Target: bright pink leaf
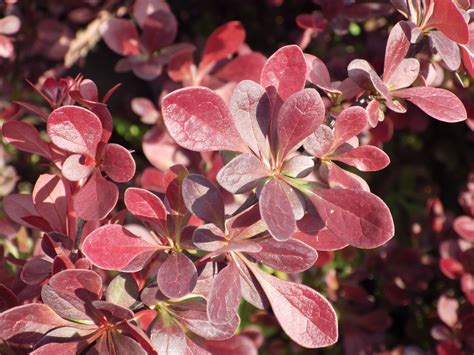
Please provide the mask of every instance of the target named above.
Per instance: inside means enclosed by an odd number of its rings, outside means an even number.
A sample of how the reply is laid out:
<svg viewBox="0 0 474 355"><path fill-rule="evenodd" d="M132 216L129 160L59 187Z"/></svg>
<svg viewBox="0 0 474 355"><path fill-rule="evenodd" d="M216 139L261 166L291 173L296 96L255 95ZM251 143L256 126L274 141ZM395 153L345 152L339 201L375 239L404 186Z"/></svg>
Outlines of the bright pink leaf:
<svg viewBox="0 0 474 355"><path fill-rule="evenodd" d="M161 292L166 296L170 298L180 298L192 292L197 282L197 271L195 265L188 257L181 253L174 253L169 256L159 268L157 276L157 282Z"/></svg>
<svg viewBox="0 0 474 355"><path fill-rule="evenodd" d="M84 108L77 106L63 106L54 110L50 115L47 122L47 132L53 143L60 148L73 153L87 154L92 157L95 157L97 146L101 139L102 133L102 124L98 117L90 111Z"/></svg>
<svg viewBox="0 0 474 355"><path fill-rule="evenodd" d="M254 267L252 271L262 287L269 300L275 315L286 334L294 341L301 346L308 348L316 348L328 346L333 344L337 341L338 337L337 321L336 314L330 303L320 294L307 286L281 280L262 271Z"/></svg>
<svg viewBox="0 0 474 355"><path fill-rule="evenodd" d="M87 236L82 246L82 251L87 258L95 265L103 269L110 270L120 270L124 269L136 259L140 261L132 270L128 269L129 272L140 271L150 258L161 246L152 244L134 235L120 225L105 225L95 230Z"/></svg>
<svg viewBox="0 0 474 355"><path fill-rule="evenodd" d="M458 234L463 238L468 241L474 242L474 219L467 216L461 216L456 218L454 222L453 227L457 234Z"/></svg>
<svg viewBox="0 0 474 355"><path fill-rule="evenodd" d="M218 95L208 88L200 87L179 89L164 97L162 101L162 111L164 121L170 134L177 143L185 148L196 151L206 151L227 150L244 152L248 150L246 145L240 136L236 128L228 108L224 101Z"/></svg>
<svg viewBox="0 0 474 355"><path fill-rule="evenodd" d="M287 154L298 148L301 143L317 129L325 118L325 107L318 92L314 89L304 89L290 96L282 105L278 113L276 126L278 141L278 155L280 160L284 160Z"/></svg>
<svg viewBox="0 0 474 355"><path fill-rule="evenodd" d="M288 240L296 230L296 222L292 207L288 195L282 185L284 183L275 179L271 179L262 189L259 200L260 212L262 219L266 224L271 235L276 239L280 241Z"/></svg>
<svg viewBox="0 0 474 355"><path fill-rule="evenodd" d="M136 167L135 162L130 152L122 146L117 144L107 144L105 147L105 152L103 160L102 167L109 178L116 182L121 183L127 182L131 180L135 174Z"/></svg>
<svg viewBox="0 0 474 355"><path fill-rule="evenodd" d="M19 121L8 121L2 127L2 134L5 141L10 144L14 145L17 149L28 152L38 154L48 159L51 159L51 152L48 146L41 138L35 127L28 123Z"/></svg>

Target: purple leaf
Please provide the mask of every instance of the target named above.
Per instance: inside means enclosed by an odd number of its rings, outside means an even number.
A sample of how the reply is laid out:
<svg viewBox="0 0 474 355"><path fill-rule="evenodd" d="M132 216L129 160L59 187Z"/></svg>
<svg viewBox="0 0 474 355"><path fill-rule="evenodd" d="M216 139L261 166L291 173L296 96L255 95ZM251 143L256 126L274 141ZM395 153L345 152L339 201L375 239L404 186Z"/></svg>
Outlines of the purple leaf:
<svg viewBox="0 0 474 355"><path fill-rule="evenodd" d="M245 152L249 149L240 136L236 128L228 108L222 99L210 89L202 87L196 87L181 89L174 91L163 98L162 103L162 107L163 119L170 134L175 141L183 147L195 151L210 151L225 150Z"/></svg>
<svg viewBox="0 0 474 355"><path fill-rule="evenodd" d="M100 173L96 171L74 197L73 204L78 216L86 221L95 220L100 220L106 217L110 213L117 203L119 194L117 186L113 183L103 178Z"/></svg>
<svg viewBox="0 0 474 355"><path fill-rule="evenodd" d="M130 152L126 149L120 145L116 144L107 144L105 147L105 151L103 160L102 167L109 178L116 182L121 183L127 182L131 180L135 174L135 168L136 170L135 162Z"/></svg>
<svg viewBox="0 0 474 355"><path fill-rule="evenodd" d="M101 140L102 132L102 124L98 117L90 111L81 107L75 106L64 106L56 109L52 112L48 118L47 125L47 132L52 141L56 146L69 152L89 155L91 157L95 157L97 146Z"/></svg>
<svg viewBox="0 0 474 355"><path fill-rule="evenodd" d="M124 201L128 211L141 220L148 223L156 227L161 231L166 231L166 225L167 213L166 208L161 200L154 194L144 189L136 188L127 188L124 197Z"/></svg>
<svg viewBox="0 0 474 355"><path fill-rule="evenodd" d="M225 247L229 243L223 236L223 232L217 227L213 224L206 224L199 227L193 232L193 244L199 249L205 251L215 251Z"/></svg>
<svg viewBox="0 0 474 355"><path fill-rule="evenodd" d="M338 337L337 321L336 314L330 303L320 294L307 286L290 282L286 282L265 273L254 267L252 271L265 292L269 300L275 315L286 334L294 341L301 346L308 348L316 348L328 346L333 344L337 341Z"/></svg>
<svg viewBox="0 0 474 355"><path fill-rule="evenodd" d="M14 145L17 149L28 152L38 154L48 159L51 159L51 152L49 147L42 139L35 127L28 123L17 121L10 121L3 124L2 129L2 134L5 141L10 144Z"/></svg>
<svg viewBox="0 0 474 355"><path fill-rule="evenodd" d="M164 47L171 45L176 37L177 29L177 22L175 17L171 11L159 10L146 17L142 25L142 30L143 32L141 40L144 45L150 54Z"/></svg>
<svg viewBox="0 0 474 355"><path fill-rule="evenodd" d="M204 176L195 174L189 174L183 181L182 194L187 209L198 217L206 222L214 224L223 230L225 229L224 222L224 203L217 187L213 184Z"/></svg>
<svg viewBox="0 0 474 355"><path fill-rule="evenodd" d="M313 195L309 196L321 217L331 231L342 241L359 248L368 249L377 247L383 244L393 237L394 233L394 227L392 218L389 209L381 199L369 192L358 190L334 189L315 189Z"/></svg>
<svg viewBox="0 0 474 355"><path fill-rule="evenodd" d="M140 271L156 251L160 249L159 245L152 244L134 235L120 225L105 225L95 230L87 236L82 246L82 251L87 258L96 266L107 270L122 270L126 269L128 265L135 261L141 261L135 264L133 268L126 271L131 272Z"/></svg>
<svg viewBox="0 0 474 355"><path fill-rule="evenodd" d="M288 273L293 273L302 272L313 266L317 259L317 252L313 249L300 241L291 239L286 241L280 242L276 241L272 238L267 238L258 243L263 249L259 252L251 255L259 262L272 268Z"/></svg>
<svg viewBox="0 0 474 355"><path fill-rule="evenodd" d="M247 192L256 187L262 180L270 174L269 169L258 159L253 154L248 153L244 154L241 154L234 158L219 171L217 175L217 181L223 188L232 193L238 194Z"/></svg>
<svg viewBox="0 0 474 355"><path fill-rule="evenodd" d="M280 161L283 161L286 156L291 152L297 149L302 142L319 127L325 117L325 107L318 92L314 89L305 89L291 95L283 104L280 109L278 114L277 121L278 153Z"/></svg>
<svg viewBox="0 0 474 355"><path fill-rule="evenodd" d="M407 99L433 118L446 122L457 122L467 120L467 112L462 102L456 95L449 91L444 89L431 87L414 87L405 89L398 90L392 93L394 96Z"/></svg>
<svg viewBox="0 0 474 355"><path fill-rule="evenodd" d="M170 298L180 298L192 292L197 282L197 271L194 264L188 257L181 253L172 253L159 268L157 276L157 281L160 291L166 296Z"/></svg>
<svg viewBox="0 0 474 355"><path fill-rule="evenodd" d="M281 241L289 239L296 230L296 220L294 216L293 209L286 191L283 187L284 182L274 179L265 184L261 192L259 200L260 212L262 219L266 224L271 235L276 239Z"/></svg>
<svg viewBox="0 0 474 355"><path fill-rule="evenodd" d="M23 282L29 285L38 285L50 276L52 271L52 263L44 259L37 258L31 259L26 262L21 271L20 277Z"/></svg>
<svg viewBox="0 0 474 355"><path fill-rule="evenodd" d="M38 213L33 203L32 195L26 194L11 194L3 198L4 209L9 218L21 225L31 228L48 232L52 231L52 229L48 222L42 217Z"/></svg>
<svg viewBox="0 0 474 355"><path fill-rule="evenodd" d="M158 315L157 319L153 324L150 331L150 338L154 348L160 355L172 355L185 354L186 348L186 337L181 327L176 322L171 319L168 319L163 316Z"/></svg>
<svg viewBox="0 0 474 355"><path fill-rule="evenodd" d="M116 18L111 18L99 28L103 39L109 48L118 54L125 56L140 54L138 33L132 22L128 20Z"/></svg>

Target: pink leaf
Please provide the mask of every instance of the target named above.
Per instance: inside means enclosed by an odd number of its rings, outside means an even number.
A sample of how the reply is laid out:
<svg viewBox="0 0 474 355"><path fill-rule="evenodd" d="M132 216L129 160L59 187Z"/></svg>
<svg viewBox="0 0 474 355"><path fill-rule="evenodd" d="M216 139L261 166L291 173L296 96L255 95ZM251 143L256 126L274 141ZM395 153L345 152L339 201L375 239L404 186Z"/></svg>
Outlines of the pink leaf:
<svg viewBox="0 0 474 355"><path fill-rule="evenodd" d="M17 121L8 121L2 127L2 134L5 141L10 144L14 145L17 149L28 152L38 154L48 159L51 159L51 152L48 146L41 138L35 127L28 123Z"/></svg>
<svg viewBox="0 0 474 355"><path fill-rule="evenodd" d="M429 35L430 40L432 45L435 49L437 53L441 58L448 68L453 71L458 69L461 64L461 58L460 49L458 45L454 42L445 36L442 32L438 31L432 31Z"/></svg>
<svg viewBox="0 0 474 355"><path fill-rule="evenodd" d="M235 335L229 339L218 341L206 341L206 348L214 355L226 355L230 354L235 355L258 355L258 351L255 343L248 337L244 335Z"/></svg>
<svg viewBox="0 0 474 355"><path fill-rule="evenodd" d="M274 103L276 99L275 95L279 96L281 100L285 101L291 95L303 89L306 81L306 62L303 53L299 47L295 45L283 46L273 54L267 61L262 69L261 82L262 85L272 96L271 102Z"/></svg>
<svg viewBox="0 0 474 355"><path fill-rule="evenodd" d="M105 225L95 230L87 236L82 246L82 251L87 258L96 266L107 270L121 270L125 268L137 258L141 261L140 265L136 265L132 270L126 270L130 272L140 271L150 258L161 246L152 244L134 235L120 225Z"/></svg>
<svg viewBox="0 0 474 355"><path fill-rule="evenodd" d="M97 146L101 139L102 133L102 124L98 117L90 111L81 107L75 106L64 106L54 110L50 115L47 122L47 132L53 143L60 148L73 153L87 154L92 157L95 157Z"/></svg>
<svg viewBox="0 0 474 355"><path fill-rule="evenodd" d="M224 203L217 187L213 184L204 176L195 174L191 174L184 179L182 189L182 195L187 209L198 217L206 222L214 224L223 230L225 230L224 223Z"/></svg>
<svg viewBox="0 0 474 355"><path fill-rule="evenodd" d="M181 253L172 253L159 268L157 276L157 281L160 291L166 296L170 298L180 298L192 292L197 282L197 271L195 265L188 257Z"/></svg>
<svg viewBox="0 0 474 355"><path fill-rule="evenodd" d="M322 229L322 230L315 232L314 235L310 235L303 232L296 232L293 238L304 243L309 246L315 250L320 251L332 251L339 250L345 248L348 244L342 241L333 234L330 230L326 229Z"/></svg>
<svg viewBox="0 0 474 355"><path fill-rule="evenodd" d="M320 125L315 131L315 132L308 137L304 143L304 149L310 154L320 158L329 153L334 143L334 136L333 132L331 128L325 125Z"/></svg>
<svg viewBox="0 0 474 355"><path fill-rule="evenodd" d="M410 31L409 24L404 21L399 21L392 29L387 40L385 55L383 79L385 83L391 82L393 78L395 72L407 55L410 45Z"/></svg>
<svg viewBox="0 0 474 355"><path fill-rule="evenodd" d="M239 305L241 296L240 289L239 272L234 262L230 262L214 279L207 304L207 311L211 323L216 324L226 324L236 317L238 305Z"/></svg>
<svg viewBox="0 0 474 355"><path fill-rule="evenodd" d="M271 179L262 189L259 200L260 212L262 219L266 224L271 235L276 239L280 241L288 240L296 230L296 222L292 207L288 195L282 185L285 183L275 179Z"/></svg>
<svg viewBox="0 0 474 355"><path fill-rule="evenodd" d="M315 89L304 89L290 96L283 104L278 113L277 121L278 151L278 156L281 161L291 152L298 148L301 143L312 133L316 130L325 118L325 108L320 96Z"/></svg>
<svg viewBox="0 0 474 355"><path fill-rule="evenodd" d="M394 233L394 227L392 218L389 209L381 199L369 192L358 190L334 189L315 189L310 197L319 214L328 227L340 240L359 248L369 249L377 247L383 244L393 237Z"/></svg>
<svg viewBox="0 0 474 355"><path fill-rule="evenodd" d="M177 90L164 97L162 101L162 108L163 118L170 134L177 143L185 148L196 151L206 151L227 150L244 152L248 150L236 128L228 108L222 99L211 90L203 87L196 87Z"/></svg>
<svg viewBox="0 0 474 355"><path fill-rule="evenodd" d="M308 176L312 171L314 167L314 160L312 157L305 155L297 155L289 159L284 162L281 170L282 174L292 177L300 178Z"/></svg>
<svg viewBox="0 0 474 355"><path fill-rule="evenodd" d="M206 43L200 65L200 67L204 67L212 63L225 58L229 55L236 52L245 40L245 30L242 24L238 21L231 21L220 26L210 35Z"/></svg>
<svg viewBox="0 0 474 355"><path fill-rule="evenodd" d="M138 33L131 21L117 18L111 18L100 27L101 34L108 47L119 55L128 56L140 54Z"/></svg>
<svg viewBox="0 0 474 355"><path fill-rule="evenodd" d="M119 194L117 186L113 183L103 178L100 173L96 171L74 197L73 202L74 207L79 217L87 221L92 220L100 220L106 217L110 213L117 203Z"/></svg>
<svg viewBox="0 0 474 355"><path fill-rule="evenodd" d="M272 238L268 238L257 243L262 247L261 251L252 255L255 259L263 264L275 269L288 273L295 273L302 272L313 266L317 258L317 252L313 249L300 241L291 239L283 242L276 241Z"/></svg>
<svg viewBox="0 0 474 355"><path fill-rule="evenodd" d="M345 170L341 168L337 165L333 163L326 164L328 169L327 176L327 180L330 187L332 188L355 189L370 192L370 188L365 180L359 176L355 174Z"/></svg>
<svg viewBox="0 0 474 355"><path fill-rule="evenodd" d="M167 213L166 208L161 200L154 194L144 189L136 188L131 187L125 191L124 200L125 204L130 213L141 220L159 228L160 231L166 231L166 225Z"/></svg>
<svg viewBox="0 0 474 355"><path fill-rule="evenodd" d="M273 311L283 329L288 336L299 345L308 348L316 348L328 346L334 344L338 338L337 320L335 311L327 300L320 294L307 286L290 282L286 282L277 278L267 274L254 267L252 271L262 287L270 302Z"/></svg>
<svg viewBox="0 0 474 355"><path fill-rule="evenodd" d="M454 222L453 227L457 234L458 234L463 238L468 241L474 242L474 219L467 216L461 216L456 218Z"/></svg>
<svg viewBox="0 0 474 355"><path fill-rule="evenodd" d="M391 77L387 81L384 77L384 80L387 86L391 91L407 87L411 85L417 78L419 74L420 70L420 64L418 60L414 58L408 58L402 60L400 64L396 67Z"/></svg>
<svg viewBox="0 0 474 355"><path fill-rule="evenodd" d="M241 154L234 158L219 171L217 175L217 181L223 188L232 193L244 193L256 187L262 180L270 174L269 170L263 165L263 163L252 154Z"/></svg>
<svg viewBox="0 0 474 355"><path fill-rule="evenodd" d="M412 88L403 89L393 92L393 96L404 98L408 100L417 106L426 113L432 117L441 121L448 122L459 122L467 119L467 112L462 102L456 95L449 91L444 89L431 87L414 87Z"/></svg>
<svg viewBox="0 0 474 355"><path fill-rule="evenodd" d="M266 57L260 53L256 52L250 52L250 53L238 56L226 64L220 69L216 72L215 76L222 80L239 82L245 80L251 80L255 82L259 82L262 70L263 67L266 61Z"/></svg>
<svg viewBox="0 0 474 355"><path fill-rule="evenodd" d="M360 146L354 149L348 151L337 156L332 158L334 160L340 161L344 163L355 167L361 171L375 171L380 170L384 168L390 164L390 160L387 154L380 149L374 146L366 145L364 146Z"/></svg>
<svg viewBox="0 0 474 355"><path fill-rule="evenodd" d="M105 151L103 160L102 167L109 178L116 182L121 183L127 182L131 180L135 174L136 167L135 162L130 152L122 146L117 144L107 144L105 147Z"/></svg>
<svg viewBox="0 0 474 355"><path fill-rule="evenodd" d="M25 346L32 346L38 342L46 333L55 328L69 325L69 323L58 316L51 308L44 304L33 303L13 308L0 314L0 338L1 338L13 344L17 344Z"/></svg>
<svg viewBox="0 0 474 355"><path fill-rule="evenodd" d="M457 300L446 295L441 295L438 300L437 307L438 314L441 320L450 327L453 328L458 321L458 317L457 312L458 312L459 304Z"/></svg>
<svg viewBox="0 0 474 355"><path fill-rule="evenodd" d="M334 130L334 141L332 146L333 150L337 148L347 141L361 133L367 127L368 121L368 117L367 113L363 108L359 107L349 107L343 111L337 116L335 125Z"/></svg>
<svg viewBox="0 0 474 355"><path fill-rule="evenodd" d="M323 88L327 90L331 88L331 84L330 75L328 70L324 62L317 57L310 54L304 53L307 66L307 80L314 85Z"/></svg>
<svg viewBox="0 0 474 355"><path fill-rule="evenodd" d="M88 177L94 171L95 167L94 161L88 157L84 155L78 154L73 154L66 158L66 159L63 163L61 170L62 173L65 178L70 181L79 181L83 179Z"/></svg>

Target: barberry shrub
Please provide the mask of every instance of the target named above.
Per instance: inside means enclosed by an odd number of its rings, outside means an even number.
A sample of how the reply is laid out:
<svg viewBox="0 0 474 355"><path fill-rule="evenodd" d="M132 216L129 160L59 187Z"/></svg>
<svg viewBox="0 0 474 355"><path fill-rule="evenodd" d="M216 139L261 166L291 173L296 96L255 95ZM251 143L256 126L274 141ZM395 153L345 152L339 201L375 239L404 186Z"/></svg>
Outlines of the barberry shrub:
<svg viewBox="0 0 474 355"><path fill-rule="evenodd" d="M199 43L176 42L179 24L169 5L163 0L136 0L131 7L103 8L71 44L64 56L67 63L101 36L108 48L122 57L114 68L119 72L131 71L141 80L160 83L157 103L138 96L131 104L143 123L155 125L143 139L143 152L153 166L137 172L137 153L114 141L114 121L107 102L120 85L113 86L100 100L97 84L81 75L43 78L32 88L40 100L14 102L19 113L10 115L1 126L4 143L40 158L43 169L28 193L6 193L2 204L14 236L21 225L31 232L36 245L29 253L19 252L10 240L2 251L3 262L18 275L0 280L0 348L2 353L61 354L256 354L262 344L261 333L243 325L249 322L239 310L248 307L271 318L268 322L281 328L297 348L323 348L339 342L338 316L329 299L337 300L332 288L310 287L301 275L325 264L324 259L339 250L372 249L386 245L395 235L394 220L385 202L370 190L368 182L359 174L382 170L390 164L390 157L383 150L381 133L392 121L391 114L407 115L415 107L444 124L468 120L468 112L455 91L440 87L438 56L448 72L464 69L472 75L472 25L468 22L469 4L452 0L394 1L392 5L371 3L348 5L339 0L332 11L328 1L319 1L321 11L299 15L296 23L306 31L299 43L282 46L267 58L245 44L246 32L241 21L226 22L212 31L195 63ZM307 49L320 32L345 32L344 21L362 22L372 15L386 15L396 10L406 17L389 28L382 70L378 72L368 60L356 57L347 63L344 80L333 80L326 64ZM473 275L468 259L472 257L473 225L472 212L455 219L452 229L463 239L440 243L440 269L449 278L459 280L466 302L473 303ZM457 335L455 328L473 324L472 317L461 318L458 301L446 292L437 301L438 314L444 324L433 328L439 352L460 351L465 331ZM0 33L13 36L20 28L17 20L7 17L0 21ZM14 60L12 39L0 34L0 56ZM387 295L397 288L392 279L407 277L401 272L386 278ZM344 331L360 314L347 306ZM398 255L418 256L392 249L385 259L403 263ZM355 288L347 288L345 296L369 300ZM378 323L385 325L386 314L374 310ZM38 120L22 119L26 111Z"/></svg>

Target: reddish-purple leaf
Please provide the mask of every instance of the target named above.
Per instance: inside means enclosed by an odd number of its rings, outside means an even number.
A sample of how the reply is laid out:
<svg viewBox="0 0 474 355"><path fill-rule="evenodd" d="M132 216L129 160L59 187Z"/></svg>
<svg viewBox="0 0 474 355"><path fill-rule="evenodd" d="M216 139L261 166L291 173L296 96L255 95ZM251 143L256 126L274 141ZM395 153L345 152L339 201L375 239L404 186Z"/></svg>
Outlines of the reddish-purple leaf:
<svg viewBox="0 0 474 355"><path fill-rule="evenodd" d="M90 355L109 354L126 355L130 354L137 355L148 355L147 351L136 341L130 337L122 334L116 331L117 332L105 333L109 336L101 336L97 341L93 348L89 351Z"/></svg>
<svg viewBox="0 0 474 355"><path fill-rule="evenodd" d="M387 40L385 55L383 78L385 83L391 82L393 79L398 80L392 77L401 63L405 58L408 52L410 45L410 32L409 23L400 20L392 29Z"/></svg>
<svg viewBox="0 0 474 355"><path fill-rule="evenodd" d="M256 187L261 180L270 174L269 169L258 159L253 154L248 153L244 154L241 154L234 158L219 171L217 175L217 180L220 185L229 192L238 194L247 192Z"/></svg>
<svg viewBox="0 0 474 355"><path fill-rule="evenodd" d="M311 173L314 167L314 161L311 156L303 155L297 155L285 161L283 164L281 172L287 176L301 178L305 177Z"/></svg>
<svg viewBox="0 0 474 355"><path fill-rule="evenodd" d="M118 54L125 56L136 55L140 53L138 33L132 22L128 20L116 18L111 18L101 26L100 31L103 38L109 48Z"/></svg>
<svg viewBox="0 0 474 355"><path fill-rule="evenodd" d="M92 112L84 108L76 106L63 106L54 110L48 118L47 125L47 132L52 141L56 146L69 152L75 153L86 154L92 157L95 157L97 146L101 139L102 133L102 125L100 119Z"/></svg>
<svg viewBox="0 0 474 355"><path fill-rule="evenodd" d="M333 132L331 128L325 125L320 125L318 129L316 129L314 133L309 136L304 143L304 149L309 153L317 157L322 157L330 151L333 145L334 141L334 136Z"/></svg>
<svg viewBox="0 0 474 355"><path fill-rule="evenodd" d="M349 140L351 138L358 135L367 127L368 121L368 117L367 113L363 108L359 107L349 107L343 111L337 116L334 131L334 135L333 150Z"/></svg>
<svg viewBox="0 0 474 355"><path fill-rule="evenodd" d="M161 246L152 244L134 235L120 225L105 225L95 230L87 236L82 246L82 251L87 258L95 265L103 269L110 270L123 270L135 260L140 260L139 264L134 265L133 270L129 269L126 271L131 272L140 271L150 258Z"/></svg>
<svg viewBox="0 0 474 355"><path fill-rule="evenodd" d="M427 28L434 27L441 31L450 39L460 44L467 44L469 40L469 29L463 15L458 8L455 2L451 0L436 0L434 3L433 13L429 20L425 26Z"/></svg>
<svg viewBox="0 0 474 355"><path fill-rule="evenodd" d="M118 196L119 194L117 186L113 183L103 178L100 172L96 171L74 197L73 204L78 216L87 221L92 220L100 220L106 217L115 206L118 200Z"/></svg>
<svg viewBox="0 0 474 355"><path fill-rule="evenodd" d="M359 248L369 249L377 247L383 244L393 237L394 233L394 227L392 218L389 209L381 199L369 192L358 190L334 189L315 189L310 197L319 214L328 227L338 238L347 243Z"/></svg>
<svg viewBox="0 0 474 355"><path fill-rule="evenodd" d="M332 158L334 160L340 161L344 163L355 167L361 171L375 171L380 170L384 168L389 165L390 159L387 154L380 149L374 146L366 145L364 146L360 146L354 149L348 151L337 156Z"/></svg>
<svg viewBox="0 0 474 355"><path fill-rule="evenodd" d="M213 223L223 230L225 230L224 221L224 202L217 187L213 184L204 176L195 174L190 174L183 180L182 191L182 195L187 209L205 222Z"/></svg>
<svg viewBox="0 0 474 355"><path fill-rule="evenodd" d="M288 273L293 273L302 272L313 266L317 259L317 252L312 248L297 240L289 240L281 242L276 241L272 238L268 238L257 243L262 247L261 251L252 255L256 260L272 268Z"/></svg>
<svg viewBox="0 0 474 355"><path fill-rule="evenodd" d="M52 276L48 284L42 288L41 295L43 302L52 308L57 314L63 318L75 321L80 320L96 320L97 315L91 311L91 302L97 300L102 296L102 279L96 272L89 270L70 269L64 270Z"/></svg>
<svg viewBox="0 0 474 355"><path fill-rule="evenodd" d="M245 30L242 24L238 21L232 21L224 24L217 28L209 37L206 43L200 65L201 69L212 63L225 58L229 55L235 53L243 43L245 39Z"/></svg>
<svg viewBox="0 0 474 355"><path fill-rule="evenodd" d="M221 80L230 81L240 82L244 80L251 80L255 82L259 82L261 74L262 69L266 61L266 57L258 52L250 52L250 53L237 56L236 58L227 63L220 69L216 72L215 76Z"/></svg>
<svg viewBox="0 0 474 355"><path fill-rule="evenodd" d="M305 89L291 95L283 104L279 110L276 125L278 141L278 155L281 162L291 152L298 148L301 143L320 126L325 117L325 107L318 92L314 89Z"/></svg>
<svg viewBox="0 0 474 355"><path fill-rule="evenodd" d="M431 87L414 87L405 89L398 90L392 93L394 96L404 98L408 100L417 106L426 113L432 117L441 121L448 122L457 122L467 120L467 112L462 102L456 95L449 91L444 89Z"/></svg>
<svg viewBox="0 0 474 355"><path fill-rule="evenodd" d="M162 231L166 231L166 225L167 213L166 208L161 200L154 194L144 189L136 188L127 188L124 197L124 201L127 208L134 216L145 222L149 223L158 228Z"/></svg>
<svg viewBox="0 0 474 355"><path fill-rule="evenodd" d="M226 340L218 341L206 341L206 348L214 355L230 355L228 354L237 355L258 355L258 351L255 345L249 337L242 335L236 335Z"/></svg>
<svg viewBox="0 0 474 355"><path fill-rule="evenodd" d="M50 225L54 231L62 233L67 233L68 204L70 204L70 196L69 187L58 175L44 174L39 176L39 177L35 184L32 194L33 201L37 211Z"/></svg>
<svg viewBox="0 0 474 355"><path fill-rule="evenodd" d="M214 324L226 324L236 317L238 305L239 305L241 296L240 291L240 286L239 273L235 263L231 262L222 270L219 273L214 279L208 300L207 309L209 320Z"/></svg>
<svg viewBox="0 0 474 355"><path fill-rule="evenodd" d="M294 341L301 346L308 348L316 348L328 346L333 344L337 341L338 337L337 321L336 314L330 303L320 294L312 289L304 285L284 281L269 275L253 266L252 271L262 287L269 300L275 315L286 334Z"/></svg>
<svg viewBox="0 0 474 355"><path fill-rule="evenodd" d="M418 60L414 58L408 58L402 60L400 64L396 67L392 75L389 79L383 79L390 91L408 87L417 79L420 71L420 64Z"/></svg>
<svg viewBox="0 0 474 355"><path fill-rule="evenodd" d="M152 326L150 332L150 338L154 348L160 355L178 355L185 354L186 348L186 336L182 329L174 320L165 318L159 315Z"/></svg>
<svg viewBox="0 0 474 355"><path fill-rule="evenodd" d="M4 209L9 218L19 224L30 228L37 229L47 232L53 231L48 222L42 217L38 213L33 203L32 195L26 194L12 194L4 197L3 202Z"/></svg>
<svg viewBox="0 0 474 355"><path fill-rule="evenodd" d="M10 144L14 145L17 149L28 152L38 154L48 159L51 159L51 152L48 146L41 138L35 127L28 123L19 121L10 121L3 124L2 129L2 134L5 141Z"/></svg>
<svg viewBox="0 0 474 355"><path fill-rule="evenodd" d="M274 103L276 99L275 94L279 96L281 100L285 101L291 95L303 89L306 81L306 62L303 53L299 47L295 45L288 45L290 46L285 46L276 51L267 61L262 69L261 82L262 86L269 92L272 97L271 101Z"/></svg>
<svg viewBox="0 0 474 355"><path fill-rule="evenodd" d="M331 88L331 83L329 71L323 61L316 57L310 54L304 53L307 66L307 76L306 80L314 85L322 88L326 90Z"/></svg>
<svg viewBox="0 0 474 355"><path fill-rule="evenodd" d="M31 259L26 262L21 271L20 277L22 281L29 285L38 285L50 276L52 271L52 263L46 259L34 258L36 259Z"/></svg>
<svg viewBox="0 0 474 355"><path fill-rule="evenodd" d="M269 303L267 298L262 288L259 283L255 277L241 258L234 258L234 259L239 270L240 286L240 291L243 299L253 305L259 309L265 309L269 307Z"/></svg>
<svg viewBox="0 0 474 355"><path fill-rule="evenodd" d="M33 303L10 309L0 314L0 338L5 340L11 343L26 346L32 346L38 342L46 333L55 328L69 325L69 323L57 315L51 308L44 304Z"/></svg>
<svg viewBox="0 0 474 355"><path fill-rule="evenodd" d="M4 285L0 283L0 313L7 310L11 308L13 308L19 305L19 301L16 295L8 288Z"/></svg>
<svg viewBox="0 0 474 355"><path fill-rule="evenodd" d="M323 230L317 231L314 235L310 235L303 232L296 232L293 238L296 240L300 241L314 249L320 251L332 251L339 250L347 246L348 244L342 241L333 234L330 230L326 229L321 229Z"/></svg>
<svg viewBox="0 0 474 355"><path fill-rule="evenodd" d="M296 220L293 211L293 209L286 191L283 187L284 182L272 178L268 183L264 185L259 198L259 208L262 219L266 224L271 235L276 239L281 241L289 239L296 230Z"/></svg>
<svg viewBox="0 0 474 355"><path fill-rule="evenodd" d="M159 268L157 276L157 281L160 291L166 296L170 298L180 298L192 292L197 282L197 271L194 264L188 257L181 253L172 253Z"/></svg>
<svg viewBox="0 0 474 355"><path fill-rule="evenodd" d="M88 177L92 173L95 168L95 162L91 159L84 155L80 154L72 154L63 162L62 166L61 171L64 177L70 181L80 181L80 180Z"/></svg>
<svg viewBox="0 0 474 355"><path fill-rule="evenodd" d="M206 224L199 227L193 232L193 243L198 249L212 252L220 249L225 247L228 243L226 239L224 238L223 233L220 229L213 224Z"/></svg>
<svg viewBox="0 0 474 355"><path fill-rule="evenodd" d="M270 103L268 97L264 88L258 84L250 80L246 80L239 83L235 88L231 97L229 106L232 113L236 128L244 141L255 154L265 157L269 156L269 145L268 141L270 113Z"/></svg>
<svg viewBox="0 0 474 355"><path fill-rule="evenodd" d="M135 174L135 168L136 170L135 162L130 152L122 146L117 144L107 144L105 147L105 151L102 166L103 169L109 178L116 182L121 183L127 182L131 180Z"/></svg>
<svg viewBox="0 0 474 355"><path fill-rule="evenodd" d="M457 234L458 234L467 241L474 242L474 219L467 216L461 216L456 218L454 222L453 227Z"/></svg>
<svg viewBox="0 0 474 355"><path fill-rule="evenodd" d="M186 88L174 91L163 98L162 103L162 108L163 118L169 132L173 139L180 145L185 148L195 151L207 151L226 150L246 152L248 148L240 136L236 128L232 117L226 104L218 95L208 88L200 87L194 87L192 88Z"/></svg>
<svg viewBox="0 0 474 355"><path fill-rule="evenodd" d="M327 179L328 183L331 188L356 189L364 190L365 191L370 192L370 189L367 183L364 179L357 175L341 168L337 165L333 163L327 163Z"/></svg>
<svg viewBox="0 0 474 355"><path fill-rule="evenodd" d="M141 41L144 45L149 53L151 54L158 50L171 44L172 44L176 36L177 30L177 22L175 17L171 11L159 10L146 17L142 25L143 35L142 33Z"/></svg>
<svg viewBox="0 0 474 355"><path fill-rule="evenodd" d="M433 31L428 34L433 48L434 47L437 53L442 59L448 68L453 71L458 69L461 64L461 56L460 49L457 44L445 36L442 32L438 31Z"/></svg>

